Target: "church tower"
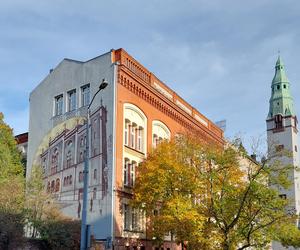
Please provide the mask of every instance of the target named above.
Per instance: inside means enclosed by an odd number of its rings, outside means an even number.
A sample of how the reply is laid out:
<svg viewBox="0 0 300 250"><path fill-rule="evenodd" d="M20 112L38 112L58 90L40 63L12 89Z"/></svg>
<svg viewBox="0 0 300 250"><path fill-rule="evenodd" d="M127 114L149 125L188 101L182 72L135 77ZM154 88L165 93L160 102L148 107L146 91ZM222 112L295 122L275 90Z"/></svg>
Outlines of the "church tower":
<svg viewBox="0 0 300 250"><path fill-rule="evenodd" d="M269 112L266 120L267 126L268 149L270 154L282 149L286 150L293 155L290 157L281 157L281 161L285 164L291 164L295 167L289 172L289 177L292 183L289 189L279 189L280 195L283 198L287 198L292 200L291 207L288 209L294 210L298 215L300 211L300 173L295 168L300 166L299 162L298 145L298 137L297 118L294 107L290 89L290 84L285 72L284 65L279 55L275 68L275 75L272 82L271 89L271 97L269 103Z"/></svg>

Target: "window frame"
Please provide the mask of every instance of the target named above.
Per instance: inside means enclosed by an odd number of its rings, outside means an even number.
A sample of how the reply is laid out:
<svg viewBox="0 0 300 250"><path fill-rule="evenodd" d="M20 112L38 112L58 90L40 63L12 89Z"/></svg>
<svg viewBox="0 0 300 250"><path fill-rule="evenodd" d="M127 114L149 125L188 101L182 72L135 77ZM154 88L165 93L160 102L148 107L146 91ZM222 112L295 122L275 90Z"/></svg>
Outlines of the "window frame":
<svg viewBox="0 0 300 250"><path fill-rule="evenodd" d="M67 111L70 112L76 110L77 107L76 102L77 97L76 93L76 89L73 89L67 92L67 105L68 103L67 107Z"/></svg>
<svg viewBox="0 0 300 250"><path fill-rule="evenodd" d="M129 184L130 180L129 176L130 172L130 160L128 158L124 158L123 171L123 185L125 186L129 186L130 182Z"/></svg>
<svg viewBox="0 0 300 250"><path fill-rule="evenodd" d="M63 113L64 105L64 98L63 94L61 94L54 97L54 116L59 116L63 114L64 112Z"/></svg>
<svg viewBox="0 0 300 250"><path fill-rule="evenodd" d="M91 90L90 88L90 84L86 84L82 86L81 87L81 107L88 106L90 102L90 94Z"/></svg>

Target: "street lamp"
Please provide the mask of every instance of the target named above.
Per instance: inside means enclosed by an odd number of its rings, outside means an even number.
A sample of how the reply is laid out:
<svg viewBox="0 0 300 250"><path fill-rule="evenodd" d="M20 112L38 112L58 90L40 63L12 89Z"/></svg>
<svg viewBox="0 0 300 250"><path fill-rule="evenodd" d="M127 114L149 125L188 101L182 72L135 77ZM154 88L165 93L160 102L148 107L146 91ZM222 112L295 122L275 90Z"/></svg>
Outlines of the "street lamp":
<svg viewBox="0 0 300 250"><path fill-rule="evenodd" d="M90 113L90 108L96 96L99 92L107 87L108 83L104 78L97 91L94 95L91 101L88 106L87 110L86 127L86 150L84 164L84 169L83 174L84 172L83 195L82 217L81 228L81 233L80 250L86 250L88 241L89 233L87 222L87 209L88 191L88 187L89 159L89 155L90 157L89 148L89 135Z"/></svg>

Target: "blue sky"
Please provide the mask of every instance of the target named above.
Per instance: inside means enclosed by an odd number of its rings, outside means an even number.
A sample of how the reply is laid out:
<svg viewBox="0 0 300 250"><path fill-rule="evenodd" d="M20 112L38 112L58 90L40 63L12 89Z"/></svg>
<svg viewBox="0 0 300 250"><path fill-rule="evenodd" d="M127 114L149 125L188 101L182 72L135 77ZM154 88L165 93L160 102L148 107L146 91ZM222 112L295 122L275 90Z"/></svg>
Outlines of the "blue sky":
<svg viewBox="0 0 300 250"><path fill-rule="evenodd" d="M270 86L274 71L274 67L279 49L285 64L295 102L296 111L300 112L300 73L299 69L300 39L299 19L300 1L294 0L254 0L250 1L230 0L187 0L183 1L159 0L146 1L136 0L103 1L51 0L46 1L34 0L0 1L0 111L4 113L6 122L14 129L15 134L28 131L29 93L48 73L50 68L54 67L65 57L80 60L86 60L108 51L112 48L124 48L163 81L196 108L213 121L227 119L226 137L232 137L237 134L249 141L251 137L265 136L265 120L268 110L268 102L270 95Z"/></svg>

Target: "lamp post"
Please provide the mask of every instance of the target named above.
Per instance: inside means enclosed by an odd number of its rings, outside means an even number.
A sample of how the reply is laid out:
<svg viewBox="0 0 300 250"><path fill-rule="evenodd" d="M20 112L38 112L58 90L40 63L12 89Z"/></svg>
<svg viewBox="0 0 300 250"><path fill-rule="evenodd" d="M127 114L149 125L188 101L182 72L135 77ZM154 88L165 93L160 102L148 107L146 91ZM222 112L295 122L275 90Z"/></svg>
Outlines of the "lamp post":
<svg viewBox="0 0 300 250"><path fill-rule="evenodd" d="M88 191L88 187L89 159L90 155L89 150L89 135L90 113L90 108L96 96L99 92L107 87L108 83L104 78L97 91L94 95L91 101L88 106L87 111L86 132L86 150L84 162L84 169L83 174L84 172L83 195L82 216L81 229L81 233L80 250L86 250L87 248L88 239L89 235L87 221L87 209Z"/></svg>

